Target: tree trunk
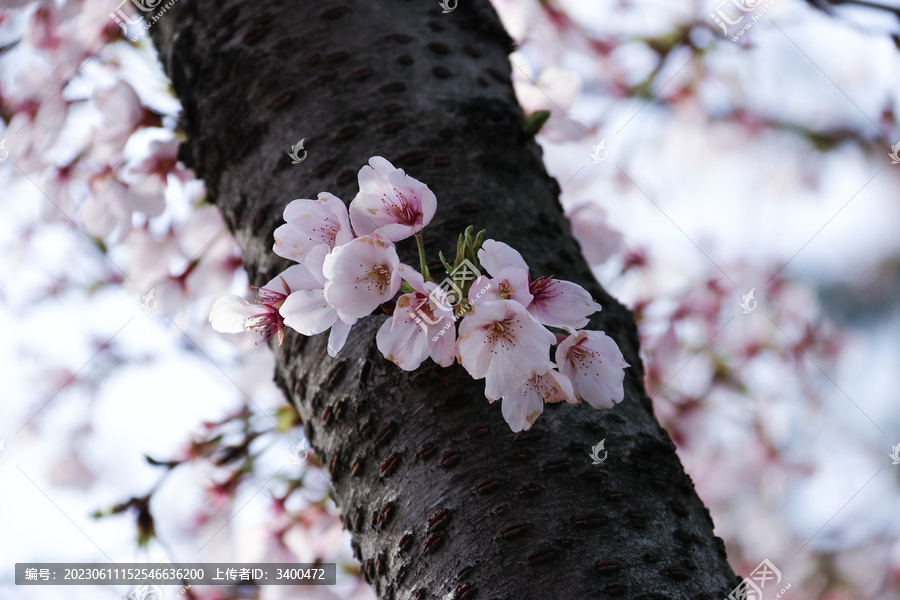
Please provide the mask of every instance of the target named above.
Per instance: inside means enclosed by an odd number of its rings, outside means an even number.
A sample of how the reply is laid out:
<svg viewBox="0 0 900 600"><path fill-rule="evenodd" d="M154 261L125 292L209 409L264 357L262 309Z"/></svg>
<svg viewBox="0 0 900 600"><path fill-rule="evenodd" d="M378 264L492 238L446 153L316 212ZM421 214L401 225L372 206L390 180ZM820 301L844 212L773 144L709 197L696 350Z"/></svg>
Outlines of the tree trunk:
<svg viewBox="0 0 900 600"><path fill-rule="evenodd" d="M575 281L588 289L603 307L588 326L614 337L628 362L624 402L603 412L584 405L549 405L532 430L514 435L501 417L499 404L484 399L484 381L473 381L458 364L445 370L428 361L414 373L405 373L379 355L374 336L385 316L361 319L336 360L326 355L326 334L307 339L290 331L277 354L276 380L300 413L312 445L330 473L337 502L368 581L383 599L462 598L466 599L725 598L736 582L708 512L701 503L645 393L636 326L630 313L595 282L558 202L559 187L542 165L540 146L522 132L523 116L510 82L510 40L487 0L460 0L457 10L443 15L437 3L397 0L320 2L179 0L150 30L183 108L181 124L188 136L179 156L206 181L210 200L218 205L241 247L251 281L260 285L290 265L272 252L273 234L287 202L328 190L349 202L357 191L356 174L372 155L381 155L429 185L438 198L438 211L425 236L429 257L454 254L456 237L469 223L520 250L534 273ZM593 466L588 450L605 438L609 459ZM286 152L303 137L308 157L294 166ZM415 242L410 239L398 245L402 261L416 265Z"/></svg>

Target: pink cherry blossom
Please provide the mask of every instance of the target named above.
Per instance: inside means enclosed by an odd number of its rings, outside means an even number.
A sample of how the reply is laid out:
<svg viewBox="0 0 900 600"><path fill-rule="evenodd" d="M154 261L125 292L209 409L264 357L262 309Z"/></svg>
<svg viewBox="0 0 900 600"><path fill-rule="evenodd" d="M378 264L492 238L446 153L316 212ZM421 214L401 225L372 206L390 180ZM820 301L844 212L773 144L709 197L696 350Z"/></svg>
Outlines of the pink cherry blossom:
<svg viewBox="0 0 900 600"><path fill-rule="evenodd" d="M319 244L324 244L330 249L354 240L346 206L338 197L326 192L318 194L318 200L306 199L297 199L288 204L284 211L285 224L277 228L274 234L274 252L280 256L299 262L304 261L308 252Z"/></svg>
<svg viewBox="0 0 900 600"><path fill-rule="evenodd" d="M178 161L177 153L180 142L174 138L169 140L153 140L149 145L149 153L138 160L131 161L125 173L130 177L141 176L154 176L160 179L165 183L169 174L173 175L182 182L187 182L194 179L192 171L184 168Z"/></svg>
<svg viewBox="0 0 900 600"><path fill-rule="evenodd" d="M450 367L455 360L456 342L455 321L452 310L446 310L441 300L433 293L440 288L433 282L425 282L420 274L409 266L401 264L399 270L403 279L416 291L401 295L397 302L393 315L383 323L376 337L378 348L386 358L404 370L411 371L419 367L424 360L430 356L434 361L444 367Z"/></svg>
<svg viewBox="0 0 900 600"><path fill-rule="evenodd" d="M516 392L502 396L501 411L504 418L514 432L530 429L537 418L542 412L544 402L553 403L564 401L575 403L572 383L567 377L549 367L545 367L542 372L538 371L533 372L530 378L522 384Z"/></svg>
<svg viewBox="0 0 900 600"><path fill-rule="evenodd" d="M513 300L527 307L531 304L533 297L529 290L529 277L527 269L516 266L507 266L499 270L494 278L489 279L483 276L476 279L469 291L470 302L477 291L485 290L480 299L482 301Z"/></svg>
<svg viewBox="0 0 900 600"><path fill-rule="evenodd" d="M398 270L399 259L393 244L379 234L372 234L357 238L346 244L337 247L324 259L323 272L327 281L324 287L324 297L328 304L336 309L340 317L346 321L367 316L381 304L391 299L399 289L401 282L401 277Z"/></svg>
<svg viewBox="0 0 900 600"><path fill-rule="evenodd" d="M120 155L127 141L145 118L145 110L139 97L132 86L120 79L110 88L96 91L93 97L93 101L103 120L102 126L96 127L93 139L95 157L99 160L111 160Z"/></svg>
<svg viewBox="0 0 900 600"><path fill-rule="evenodd" d="M550 110L550 117L541 129L539 133L553 143L567 142L581 139L588 130L586 126L570 118L566 113L574 103L581 91L581 78L577 73L553 66L543 69L535 82L528 64L524 57L517 53L510 57L513 64L512 77L515 91L526 114L531 114L540 110Z"/></svg>
<svg viewBox="0 0 900 600"><path fill-rule="evenodd" d="M568 216L571 223L573 235L581 246L583 255L589 264L593 266L603 264L608 258L622 249L623 239L622 234L611 228L607 221L607 212L602 206L594 202L587 202L574 209Z"/></svg>
<svg viewBox="0 0 900 600"><path fill-rule="evenodd" d="M60 45L61 39L58 33L58 29L62 20L62 12L51 3L47 3L38 6L32 15L30 26L26 31L25 39L36 49L54 52Z"/></svg>
<svg viewBox="0 0 900 600"><path fill-rule="evenodd" d="M397 169L387 160L376 155L369 160L369 166L364 166L359 173L360 191L351 203L349 214L355 232L360 236L378 232L391 241L396 242L407 238L419 232L430 222L436 211L436 198L429 188L423 183L405 174L402 169Z"/></svg>
<svg viewBox="0 0 900 600"><path fill-rule="evenodd" d="M533 296L533 300L528 306L529 312L533 315L544 325L571 330L578 329L587 325L589 321L587 316L601 310L601 306L593 300L589 292L582 287L574 283L562 280L558 280L548 277L541 277L530 282L529 290Z"/></svg>
<svg viewBox="0 0 900 600"><path fill-rule="evenodd" d="M145 181L143 185L129 187L116 179L112 173L94 179L91 183L91 192L81 207L79 216L86 232L95 237L104 237L119 229L121 234L130 227L133 212L140 212L150 217L161 215L165 208L165 198L161 189Z"/></svg>
<svg viewBox="0 0 900 600"><path fill-rule="evenodd" d="M478 253L479 262L494 278L492 288L488 295L496 298L513 299L521 303L543 325L573 330L583 327L589 322L588 316L600 310L601 306L593 300L590 294L582 287L574 283L549 277L531 278L525 261L517 251L504 243L489 239L484 241ZM522 289L527 281L527 290Z"/></svg>
<svg viewBox="0 0 900 600"><path fill-rule="evenodd" d="M301 270L302 279L298 279L280 308L280 313L284 320L284 324L307 336L315 335L331 329L327 349L330 356L335 357L345 343L352 325L356 322L356 318L341 318L335 308L326 301L323 289L327 282L323 272L323 265L328 252L326 246L322 244L310 250L303 265L295 265Z"/></svg>
<svg viewBox="0 0 900 600"><path fill-rule="evenodd" d="M279 346L284 342L284 321L279 311L288 296L294 290L309 284L311 276L303 265L296 265L286 270L259 289L254 304L241 297L233 295L221 297L215 302L210 312L209 321L215 330L224 333L239 333L252 330L259 331L264 342L277 335Z"/></svg>
<svg viewBox="0 0 900 600"><path fill-rule="evenodd" d="M629 367L615 341L603 332L584 330L575 333L559 344L556 351L556 361L560 372L568 377L572 382L577 400L586 402L595 408L610 408L624 399L624 368Z"/></svg>
<svg viewBox="0 0 900 600"><path fill-rule="evenodd" d="M459 327L459 338L457 346L458 359L474 379L485 378L486 385L485 394L491 402L507 394L515 392L536 371L542 372L550 364L549 351L556 337L534 319L520 303L514 301L504 300L476 304L473 311L463 319Z"/></svg>

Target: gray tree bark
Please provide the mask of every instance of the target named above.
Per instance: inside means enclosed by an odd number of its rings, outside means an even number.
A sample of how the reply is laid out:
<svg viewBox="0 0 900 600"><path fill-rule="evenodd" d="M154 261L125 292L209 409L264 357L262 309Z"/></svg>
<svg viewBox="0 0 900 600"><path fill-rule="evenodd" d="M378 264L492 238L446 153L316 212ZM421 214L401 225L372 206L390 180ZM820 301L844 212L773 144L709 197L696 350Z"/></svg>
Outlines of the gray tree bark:
<svg viewBox="0 0 900 600"><path fill-rule="evenodd" d="M359 321L337 359L326 356L326 334L307 339L290 331L277 354L276 380L302 416L308 437L332 478L334 495L366 578L382 599L465 599L724 598L737 582L709 516L675 453L675 447L655 418L645 389L636 328L632 315L594 281L558 203L559 186L542 165L540 146L522 132L523 115L512 90L508 57L512 44L487 0L460 0L457 10L444 15L434 2L341 0L321 2L179 0L150 30L183 108L181 125L188 135L179 156L201 176L240 244L251 281L259 286L289 265L272 252L273 234L287 202L328 190L349 202L357 191L356 172L372 155L381 155L429 185L438 198L438 213L426 231L426 252L454 254L456 236L470 223L520 250L534 272L583 284L604 307L588 325L615 338L628 361L625 401L611 410L597 411L586 405L548 406L531 431L515 435L483 394L483 381L473 381L459 365L444 370L429 361L413 373L405 373L378 354L374 335L385 317L379 314ZM609 455L603 465L592 465L588 450L605 437ZM303 137L309 156L293 166L286 151ZM416 265L415 242L409 239L399 246L402 261Z"/></svg>

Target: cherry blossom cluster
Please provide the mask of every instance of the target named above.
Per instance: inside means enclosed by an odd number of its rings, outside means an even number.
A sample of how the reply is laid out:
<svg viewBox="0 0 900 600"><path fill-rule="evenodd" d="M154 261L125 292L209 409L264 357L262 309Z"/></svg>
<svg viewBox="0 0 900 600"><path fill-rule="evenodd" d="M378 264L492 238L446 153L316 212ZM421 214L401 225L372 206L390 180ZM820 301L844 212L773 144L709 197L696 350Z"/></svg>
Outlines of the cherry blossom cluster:
<svg viewBox="0 0 900 600"><path fill-rule="evenodd" d="M459 237L456 256L452 264L439 255L449 277L436 283L426 265L422 231L433 218L438 203L431 189L381 157L373 157L359 172L359 192L348 207L331 193L321 192L316 199L294 199L284 210L285 223L275 231L274 253L297 262L260 289L254 303L237 296L221 297L213 307L209 318L216 331L234 333L256 329L266 341L276 336L280 346L287 326L308 337L330 330L327 348L332 358L341 350L353 325L399 295L376 337L377 347L386 358L408 372L416 369L428 358L446 368L458 361L474 379L485 379L485 394L489 401L501 400L502 415L513 431L529 430L547 402L587 403L596 408L608 408L624 399L624 370L628 365L614 340L602 332L580 329L588 324L590 315L602 309L585 289L574 283L547 277L533 277L521 254L502 242L483 238L483 231L474 236L471 226ZM419 250L419 269L400 262L395 244L415 236Z"/></svg>

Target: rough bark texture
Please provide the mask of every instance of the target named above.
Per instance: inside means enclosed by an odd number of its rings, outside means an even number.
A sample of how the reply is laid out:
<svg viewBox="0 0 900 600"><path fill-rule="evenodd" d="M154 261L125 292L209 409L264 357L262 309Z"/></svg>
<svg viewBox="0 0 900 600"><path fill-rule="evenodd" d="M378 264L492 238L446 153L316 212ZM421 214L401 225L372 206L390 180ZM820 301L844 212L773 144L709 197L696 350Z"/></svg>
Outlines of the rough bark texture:
<svg viewBox="0 0 900 600"><path fill-rule="evenodd" d="M382 155L431 187L438 199L438 212L425 237L428 255L452 254L458 233L470 223L520 250L536 274L553 275L583 284L604 307L589 325L614 337L628 361L625 402L605 412L582 405L549 406L531 431L514 435L505 424L498 405L485 401L482 381L473 381L460 366L444 370L430 362L408 374L380 357L374 335L385 316L362 319L337 359L327 357L324 334L310 339L291 333L277 353L276 379L304 419L307 434L331 476L336 500L367 579L384 599L461 598L465 599L724 598L736 582L708 513L654 415L644 388L636 328L631 314L594 281L558 203L559 184L546 173L538 144L521 133L523 117L511 87L508 57L512 44L487 0L461 0L456 11L443 15L437 3L396 0L322 2L181 0L150 30L183 106L182 125L189 137L180 155L204 180L241 246L251 281L260 285L289 265L272 252L273 234L287 202L329 190L348 202L357 191L356 172L373 155ZM589 448L604 438L610 455L603 465L591 465ZM292 165L286 151L302 137L309 155L300 165ZM415 265L415 242L400 244L401 260Z"/></svg>

